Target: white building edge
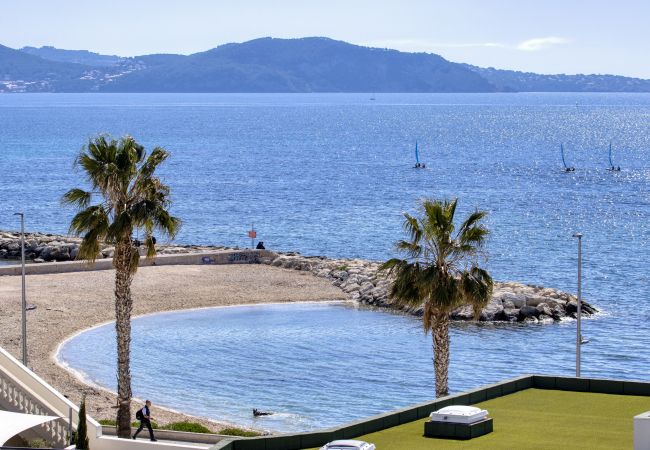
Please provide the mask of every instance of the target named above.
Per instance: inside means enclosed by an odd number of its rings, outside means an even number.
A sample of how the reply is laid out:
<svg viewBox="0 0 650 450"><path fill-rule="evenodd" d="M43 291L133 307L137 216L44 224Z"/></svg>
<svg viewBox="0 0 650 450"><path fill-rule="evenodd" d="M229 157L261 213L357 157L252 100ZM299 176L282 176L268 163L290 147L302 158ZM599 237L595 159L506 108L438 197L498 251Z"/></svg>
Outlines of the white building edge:
<svg viewBox="0 0 650 450"><path fill-rule="evenodd" d="M0 348L0 410L4 411L42 416L55 416L59 418L33 427L26 431L16 430L25 440L42 439L57 448L75 448L68 446L69 432L77 429L79 407L73 403L1 347ZM95 420L87 415L87 426L90 448L94 450L133 450L157 447L172 450L207 449L211 446L204 443L159 442L153 442L146 440L133 440L119 439L113 436L104 436L102 432L102 426Z"/></svg>

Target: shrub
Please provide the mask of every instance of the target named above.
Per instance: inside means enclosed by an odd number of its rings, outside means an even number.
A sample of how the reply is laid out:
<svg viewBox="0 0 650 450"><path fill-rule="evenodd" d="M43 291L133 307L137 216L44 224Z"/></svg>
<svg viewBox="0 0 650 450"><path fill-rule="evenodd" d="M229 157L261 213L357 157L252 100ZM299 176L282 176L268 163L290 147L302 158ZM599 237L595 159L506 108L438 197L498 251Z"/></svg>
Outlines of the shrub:
<svg viewBox="0 0 650 450"><path fill-rule="evenodd" d="M101 425L110 426L116 426L117 424L116 420L110 419L101 419L98 421ZM132 422L131 426L137 428L141 425L139 421L135 421L133 422ZM153 429L158 429L159 425L155 422L151 421L151 425Z"/></svg>
<svg viewBox="0 0 650 450"><path fill-rule="evenodd" d="M89 448L89 439L87 435L86 411L85 400L85 394L82 398L78 416L78 424L77 431L75 439L76 444L75 449L88 450Z"/></svg>
<svg viewBox="0 0 650 450"><path fill-rule="evenodd" d="M29 440L28 446L29 444L29 448L51 448L50 444L46 441L42 439L35 439L30 441Z"/></svg>
<svg viewBox="0 0 650 450"><path fill-rule="evenodd" d="M184 421L182 422L175 422L167 424L161 427L161 429L176 431L190 432L197 433L212 433L208 428L198 423Z"/></svg>
<svg viewBox="0 0 650 450"><path fill-rule="evenodd" d="M219 434L226 435L234 436L249 437L253 437L260 436L263 434L253 431L245 430L237 428L231 427L229 428L225 428L219 431Z"/></svg>
<svg viewBox="0 0 650 450"><path fill-rule="evenodd" d="M102 419L98 420L98 422L100 425L112 426L116 426L116 420L110 419Z"/></svg>

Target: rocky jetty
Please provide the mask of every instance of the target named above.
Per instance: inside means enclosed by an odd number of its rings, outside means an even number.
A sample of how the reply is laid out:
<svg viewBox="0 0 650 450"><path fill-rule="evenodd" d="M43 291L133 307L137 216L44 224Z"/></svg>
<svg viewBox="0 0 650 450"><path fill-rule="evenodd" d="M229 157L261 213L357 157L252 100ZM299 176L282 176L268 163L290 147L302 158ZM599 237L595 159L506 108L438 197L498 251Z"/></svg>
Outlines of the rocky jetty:
<svg viewBox="0 0 650 450"><path fill-rule="evenodd" d="M339 287L353 299L364 304L386 308L397 309L388 296L390 281L378 271L380 263L358 259L329 259L322 257L304 257L297 253L283 253L274 258L267 258L261 262L277 267L310 272L317 276L329 279L334 285ZM495 282L492 299L480 314L480 321L499 322L551 323L566 318L575 318L577 311L577 297L555 289L512 282ZM451 316L453 320L465 321L474 320L473 312L469 306L453 310ZM589 316L597 312L595 308L582 300L582 316ZM422 315L422 307L405 311L417 315Z"/></svg>
<svg viewBox="0 0 650 450"><path fill-rule="evenodd" d="M68 236L38 233L25 233L25 253L27 261L36 263L45 262L62 262L76 259L81 239ZM19 260L21 256L20 233L8 231L0 231L0 259L11 260ZM157 254L171 254L201 252L214 250L231 249L228 247L182 245L157 245ZM97 259L112 258L114 253L114 247L102 243ZM141 247L141 255L146 251Z"/></svg>
<svg viewBox="0 0 650 450"><path fill-rule="evenodd" d="M295 252L280 253L272 258L263 258L261 263L293 270L308 271L319 277L325 278L344 291L351 299L367 305L393 309L398 309L387 296L390 282L383 274L378 273L380 262L357 259L330 259L323 257L307 257ZM568 318L575 318L577 311L577 297L555 289L512 282L496 282L492 298L480 315L480 321L499 322L508 322L549 323ZM67 236L37 233L26 234L25 243L26 259L33 262L69 261L76 259L81 239ZM0 259L18 260L20 256L20 235L16 232L0 232ZM228 247L186 245L182 246L166 245L157 245L157 254L172 254L232 249ZM453 320L465 321L474 320L473 312L469 306L453 310L451 316ZM103 244L98 258L112 258L114 251L113 247ZM583 316L589 316L597 312L596 308L583 301L582 306ZM422 308L413 308L405 311L417 315L422 315Z"/></svg>

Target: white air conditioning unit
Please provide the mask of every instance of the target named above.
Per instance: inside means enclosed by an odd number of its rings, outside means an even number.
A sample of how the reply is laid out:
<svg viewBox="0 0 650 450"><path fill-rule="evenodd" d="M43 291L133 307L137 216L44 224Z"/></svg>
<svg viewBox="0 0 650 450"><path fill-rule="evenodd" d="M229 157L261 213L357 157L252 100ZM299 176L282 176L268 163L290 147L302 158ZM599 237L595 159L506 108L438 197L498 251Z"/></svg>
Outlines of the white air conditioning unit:
<svg viewBox="0 0 650 450"><path fill-rule="evenodd" d="M634 417L634 450L646 450L650 449L650 411L638 415Z"/></svg>
<svg viewBox="0 0 650 450"><path fill-rule="evenodd" d="M488 415L488 411L476 407L457 405L452 405L440 409L431 413L430 416L430 420L438 422L444 422L464 424L471 424L485 419Z"/></svg>

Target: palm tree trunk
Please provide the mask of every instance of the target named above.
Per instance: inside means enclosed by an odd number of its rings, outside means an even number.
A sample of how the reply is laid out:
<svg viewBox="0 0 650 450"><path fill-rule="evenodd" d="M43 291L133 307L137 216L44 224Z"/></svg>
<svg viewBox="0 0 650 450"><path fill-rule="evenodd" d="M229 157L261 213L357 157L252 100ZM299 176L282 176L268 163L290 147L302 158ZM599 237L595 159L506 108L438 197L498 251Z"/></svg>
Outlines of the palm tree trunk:
<svg viewBox="0 0 650 450"><path fill-rule="evenodd" d="M131 248L130 241L117 243L115 248L114 265L116 270L115 287L115 303L117 350L117 371L118 393L117 428L117 435L121 438L131 438L131 415L130 406L132 394L131 387L130 360L131 325L130 321L132 308L131 288L132 274L130 270Z"/></svg>
<svg viewBox="0 0 650 450"><path fill-rule="evenodd" d="M433 349L436 397L442 397L448 395L448 380L449 358L450 351L449 328L450 321L448 313L437 313L434 319L432 330Z"/></svg>

